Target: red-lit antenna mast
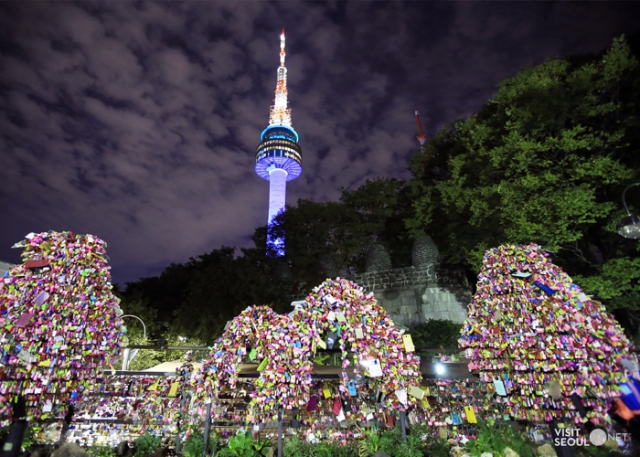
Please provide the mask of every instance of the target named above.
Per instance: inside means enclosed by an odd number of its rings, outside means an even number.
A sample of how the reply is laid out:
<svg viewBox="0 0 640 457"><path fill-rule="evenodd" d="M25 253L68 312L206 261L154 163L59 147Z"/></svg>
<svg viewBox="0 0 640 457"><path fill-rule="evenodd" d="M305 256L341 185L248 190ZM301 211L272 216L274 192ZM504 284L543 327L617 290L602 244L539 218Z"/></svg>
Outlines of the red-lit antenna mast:
<svg viewBox="0 0 640 457"><path fill-rule="evenodd" d="M426 141L427 137L424 133L422 127L420 119L419 113L416 109L415 113L417 125L418 125L419 135L416 137L422 146Z"/></svg>

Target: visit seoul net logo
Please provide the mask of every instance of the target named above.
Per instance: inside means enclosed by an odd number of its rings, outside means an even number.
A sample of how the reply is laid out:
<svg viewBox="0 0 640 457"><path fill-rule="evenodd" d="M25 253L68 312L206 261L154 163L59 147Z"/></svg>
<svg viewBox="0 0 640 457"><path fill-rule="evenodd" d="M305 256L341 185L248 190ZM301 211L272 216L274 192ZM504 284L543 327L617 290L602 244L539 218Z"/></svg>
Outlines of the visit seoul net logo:
<svg viewBox="0 0 640 457"><path fill-rule="evenodd" d="M590 432L588 436L583 436L579 429L560 428L555 430L554 443L555 447L562 446L603 446L608 440L612 440L618 443L631 441L631 434L627 433L617 433L611 434L602 429L597 428Z"/></svg>

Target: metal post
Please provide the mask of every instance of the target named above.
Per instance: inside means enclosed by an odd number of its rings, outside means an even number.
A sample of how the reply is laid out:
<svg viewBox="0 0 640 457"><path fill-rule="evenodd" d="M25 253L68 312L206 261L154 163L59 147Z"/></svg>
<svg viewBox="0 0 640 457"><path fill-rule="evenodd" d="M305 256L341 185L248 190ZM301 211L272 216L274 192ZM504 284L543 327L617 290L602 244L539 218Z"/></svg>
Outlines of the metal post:
<svg viewBox="0 0 640 457"><path fill-rule="evenodd" d="M400 413L400 418L402 434L402 440L406 442L407 438L406 433L406 422L405 413L406 412L402 411Z"/></svg>
<svg viewBox="0 0 640 457"><path fill-rule="evenodd" d="M176 443L175 450L176 454L180 454L181 442L180 438L181 426L181 416L185 413L186 391L185 386L187 385L189 378L189 374L186 374L181 394L180 411L180 415L178 419L177 426Z"/></svg>
<svg viewBox="0 0 640 457"><path fill-rule="evenodd" d="M75 408L71 403L68 406L67 412L64 418L63 424L59 440L59 443L63 443L66 439L66 435L69 429L75 412Z"/></svg>
<svg viewBox="0 0 640 457"><path fill-rule="evenodd" d="M129 348L125 348L123 352L122 366L122 370L127 372L129 363L130 355L130 350Z"/></svg>
<svg viewBox="0 0 640 457"><path fill-rule="evenodd" d="M206 407L206 415L204 427L204 442L203 457L208 456L209 437L211 421L211 403L208 403Z"/></svg>
<svg viewBox="0 0 640 457"><path fill-rule="evenodd" d="M25 432L27 428L26 411L26 404L25 399L20 395L13 404L13 420L11 424L7 438L1 451L1 457L16 457L20 454Z"/></svg>
<svg viewBox="0 0 640 457"><path fill-rule="evenodd" d="M282 457L282 430L283 412L283 408L281 405L278 410L278 457Z"/></svg>

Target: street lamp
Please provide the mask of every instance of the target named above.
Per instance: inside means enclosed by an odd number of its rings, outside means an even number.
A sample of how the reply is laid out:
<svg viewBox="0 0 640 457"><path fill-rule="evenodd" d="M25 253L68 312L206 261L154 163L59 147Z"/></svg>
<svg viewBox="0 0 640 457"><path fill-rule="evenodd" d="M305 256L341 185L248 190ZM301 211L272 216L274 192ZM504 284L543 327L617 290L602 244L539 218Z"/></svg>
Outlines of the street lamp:
<svg viewBox="0 0 640 457"><path fill-rule="evenodd" d="M636 239L640 238L640 216L634 215L631 214L626 204L625 195L628 189L635 186L639 186L640 183L635 183L628 186L624 191L622 195L622 201L625 209L628 215L618 222L616 229L617 233L621 236L630 239Z"/></svg>
<svg viewBox="0 0 640 457"><path fill-rule="evenodd" d="M139 350L135 349L132 354L130 348L125 348L123 355L122 366L122 370L124 371L128 370L129 363L137 354ZM143 327L143 341L146 341L146 326L144 322L138 316L132 315L124 315L120 318L130 317L134 318L140 321Z"/></svg>

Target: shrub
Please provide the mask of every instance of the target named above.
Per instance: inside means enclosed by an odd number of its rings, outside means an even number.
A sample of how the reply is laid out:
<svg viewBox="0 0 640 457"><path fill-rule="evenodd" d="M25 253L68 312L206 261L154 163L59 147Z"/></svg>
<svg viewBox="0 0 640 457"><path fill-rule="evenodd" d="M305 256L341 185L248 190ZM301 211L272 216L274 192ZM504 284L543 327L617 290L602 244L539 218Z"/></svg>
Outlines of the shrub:
<svg viewBox="0 0 640 457"><path fill-rule="evenodd" d="M150 434L146 434L134 440L134 446L135 450L134 457L147 457L157 450L161 444L161 439Z"/></svg>
<svg viewBox="0 0 640 457"><path fill-rule="evenodd" d="M530 441L514 431L510 426L497 427L488 425L483 425L479 431L477 439L471 440L466 444L472 457L480 457L482 453L487 452L491 453L496 457L502 457L504 451L507 447L512 449L521 457L533 457L533 453Z"/></svg>
<svg viewBox="0 0 640 457"><path fill-rule="evenodd" d="M185 457L200 457L203 455L204 447L204 433L197 431L191 434L182 447L183 453ZM218 448L218 436L213 432L211 432L209 437L208 446L208 453L211 455L215 455Z"/></svg>

